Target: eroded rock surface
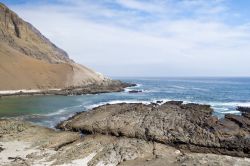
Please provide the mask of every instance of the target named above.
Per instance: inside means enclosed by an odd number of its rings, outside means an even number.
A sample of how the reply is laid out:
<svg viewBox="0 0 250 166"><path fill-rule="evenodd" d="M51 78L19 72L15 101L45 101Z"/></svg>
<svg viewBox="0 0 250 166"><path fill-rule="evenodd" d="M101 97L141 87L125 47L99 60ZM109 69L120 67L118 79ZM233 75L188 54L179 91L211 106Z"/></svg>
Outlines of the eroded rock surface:
<svg viewBox="0 0 250 166"><path fill-rule="evenodd" d="M161 105L153 104L148 105L142 104L118 104L101 106L90 111L79 113L70 119L59 124L58 128L65 130L75 131L79 131L90 134L98 133L107 135L122 136L133 138L142 139L148 141L154 141L160 143L171 145L180 149L188 150L194 152L198 152L224 154L233 156L250 157L250 139L249 122L250 120L248 114L243 116L227 114L224 119L219 119L211 115L213 112L209 105L187 104L183 104L180 102L172 101Z"/></svg>
<svg viewBox="0 0 250 166"><path fill-rule="evenodd" d="M238 165L249 166L250 159L248 159L213 154L193 153L181 151L173 147L159 143L136 138L118 137L98 134L88 135L81 137L79 133L74 132L58 131L30 124L25 122L9 120L0 120L0 145L1 149L0 154L1 165L8 166L24 166L45 165L82 166L86 165L90 166L103 165L116 166L114 165L132 166L136 165L151 166L161 166L165 165L176 166L182 165L193 166L194 164L199 165L221 165L225 166Z"/></svg>

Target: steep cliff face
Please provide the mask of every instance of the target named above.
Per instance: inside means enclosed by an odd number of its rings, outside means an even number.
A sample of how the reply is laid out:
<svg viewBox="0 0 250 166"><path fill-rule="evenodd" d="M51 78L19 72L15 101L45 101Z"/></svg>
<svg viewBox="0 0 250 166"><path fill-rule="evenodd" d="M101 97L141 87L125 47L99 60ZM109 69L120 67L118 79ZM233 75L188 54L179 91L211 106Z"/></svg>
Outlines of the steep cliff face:
<svg viewBox="0 0 250 166"><path fill-rule="evenodd" d="M107 80L104 76L95 72L94 71L76 63L70 59L66 52L56 46L45 37L35 28L30 24L21 19L17 14L12 11L2 3L0 3L0 81L0 90L32 89L64 88L70 86L83 86L89 84L95 83L99 84Z"/></svg>
<svg viewBox="0 0 250 166"><path fill-rule="evenodd" d="M66 52L57 47L52 43L45 37L35 28L30 24L24 21L20 18L19 19L18 15L13 12L4 5L0 3L0 35L1 41L5 42L6 43L11 47L15 49L28 56L47 61L51 63L70 62L71 62Z"/></svg>

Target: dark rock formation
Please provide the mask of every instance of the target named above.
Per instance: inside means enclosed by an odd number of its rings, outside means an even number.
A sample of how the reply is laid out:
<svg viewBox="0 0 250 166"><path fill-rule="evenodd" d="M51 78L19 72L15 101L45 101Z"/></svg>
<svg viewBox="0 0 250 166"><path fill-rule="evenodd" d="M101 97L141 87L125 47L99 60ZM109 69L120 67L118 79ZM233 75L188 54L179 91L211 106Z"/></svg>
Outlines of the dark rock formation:
<svg viewBox="0 0 250 166"><path fill-rule="evenodd" d="M79 131L86 133L96 133L107 134L117 136L123 136L131 138L136 138L171 145L178 148L195 152L214 153L245 157L250 157L250 143L249 118L245 116L227 114L224 119L220 120L212 115L213 111L209 105L189 104L182 104L182 102L171 101L161 105L149 104L151 105L137 104L120 104L100 106L88 112L83 112L58 125L57 127L64 130Z"/></svg>
<svg viewBox="0 0 250 166"><path fill-rule="evenodd" d="M250 107L239 107L241 106L237 107L237 110L244 113L250 113Z"/></svg>
<svg viewBox="0 0 250 166"><path fill-rule="evenodd" d="M143 91L141 90L131 90L127 92L131 93L141 93Z"/></svg>

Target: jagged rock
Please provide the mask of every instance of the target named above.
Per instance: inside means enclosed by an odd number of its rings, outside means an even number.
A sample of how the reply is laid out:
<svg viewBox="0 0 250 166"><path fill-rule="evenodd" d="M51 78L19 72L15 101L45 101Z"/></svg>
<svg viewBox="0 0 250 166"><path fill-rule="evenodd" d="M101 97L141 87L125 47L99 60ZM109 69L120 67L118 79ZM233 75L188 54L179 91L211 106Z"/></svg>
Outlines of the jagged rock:
<svg viewBox="0 0 250 166"><path fill-rule="evenodd" d="M0 146L4 149L0 153L1 165L6 166L39 165L86 165L90 166L101 165L113 165L132 166L136 165L155 166L169 165L174 166L185 165L189 166L198 165L221 165L225 166L236 165L249 165L250 159L246 159L220 155L184 152L172 147L159 143L148 141L142 139L122 137L116 137L108 135L92 134L94 135L86 135L80 139L79 133L58 131L34 125L26 122L9 120L0 120L0 128L8 131L0 137ZM26 126L21 130L17 130L18 126Z"/></svg>
<svg viewBox="0 0 250 166"><path fill-rule="evenodd" d="M250 157L250 144L249 121L246 117L234 115L226 115L225 119L220 120L212 115L213 111L209 105L189 104L182 104L182 102L171 101L161 105L155 106L155 104L146 105L144 104L125 104L127 103L101 106L87 112L83 112L58 125L57 127L64 130L76 131L80 131L84 133L96 133L107 134L117 136L125 136L125 137L142 139L171 145L178 148L195 152L213 153L226 154L234 156Z"/></svg>

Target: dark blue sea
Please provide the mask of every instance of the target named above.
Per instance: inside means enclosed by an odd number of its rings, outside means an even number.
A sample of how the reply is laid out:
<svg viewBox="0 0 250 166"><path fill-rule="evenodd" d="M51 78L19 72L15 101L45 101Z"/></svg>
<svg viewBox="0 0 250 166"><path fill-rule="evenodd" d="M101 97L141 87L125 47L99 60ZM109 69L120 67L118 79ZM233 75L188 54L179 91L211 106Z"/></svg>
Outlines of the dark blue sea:
<svg viewBox="0 0 250 166"><path fill-rule="evenodd" d="M136 83L137 87L127 88L124 92L93 95L71 96L51 96L13 97L0 99L0 117L15 118L30 121L44 126L53 127L59 122L73 115L77 112L86 111L91 108L108 103L114 103L131 102L135 103L140 102L147 103L154 102L158 100L166 101L173 100L180 100L188 103L190 102L206 104L210 104L214 110L214 115L222 118L227 113L240 114L236 109L237 106L250 106L250 78L114 78L127 82ZM134 89L143 91L140 93L129 93L129 91Z"/></svg>

